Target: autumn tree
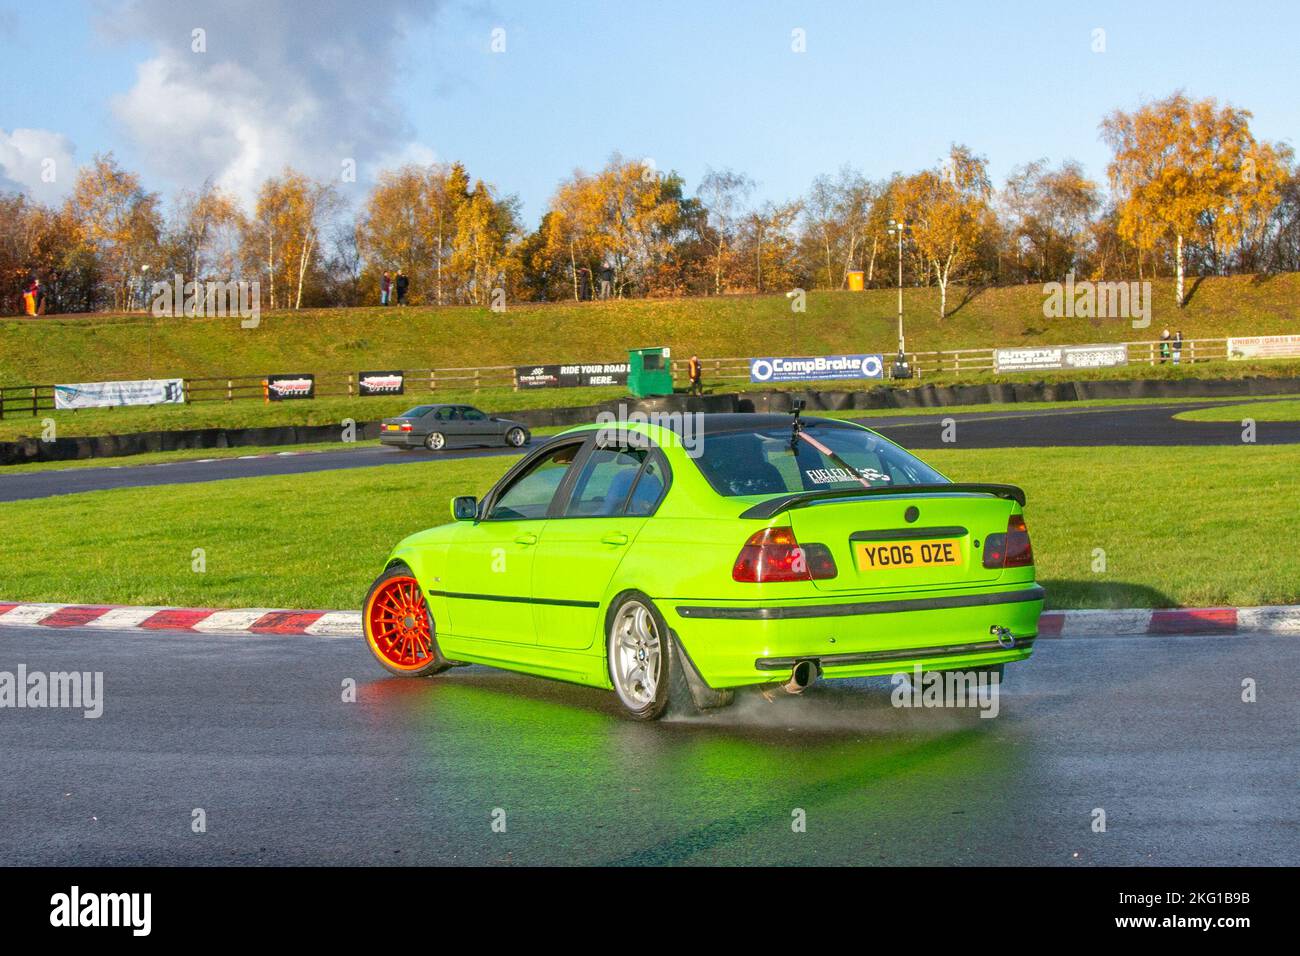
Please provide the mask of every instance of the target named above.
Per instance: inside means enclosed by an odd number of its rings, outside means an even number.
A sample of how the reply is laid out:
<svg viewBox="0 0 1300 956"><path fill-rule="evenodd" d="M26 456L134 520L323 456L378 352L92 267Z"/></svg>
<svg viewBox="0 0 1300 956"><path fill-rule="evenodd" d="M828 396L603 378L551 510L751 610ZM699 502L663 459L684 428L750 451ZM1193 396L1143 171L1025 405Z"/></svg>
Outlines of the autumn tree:
<svg viewBox="0 0 1300 956"><path fill-rule="evenodd" d="M1214 99L1192 100L1180 91L1164 99L1143 105L1130 114L1116 109L1101 124L1102 136L1114 153L1107 171L1117 201L1118 233L1141 250L1151 250L1161 243L1172 242L1175 276L1175 298L1179 308L1185 304L1184 283L1189 243L1211 250L1247 243L1258 231L1259 225L1278 204L1286 173L1278 147L1256 141L1249 128L1250 112L1229 106L1220 107Z"/></svg>
<svg viewBox="0 0 1300 956"><path fill-rule="evenodd" d="M267 277L269 307L301 308L307 278L319 264L321 235L341 205L333 183L315 181L288 167L281 174L266 181L260 189L254 213L246 228L245 241L250 257L261 263L261 273Z"/></svg>
<svg viewBox="0 0 1300 956"><path fill-rule="evenodd" d="M158 259L159 243L163 228L158 195L143 189L137 175L120 168L112 154L95 155L90 165L79 170L66 209L76 228L79 241L104 278L113 308L124 308L128 306L142 266L149 265Z"/></svg>
<svg viewBox="0 0 1300 956"><path fill-rule="evenodd" d="M755 292L760 292L781 289L787 290L797 283L797 241L793 231L802 207L798 200L784 203L766 202L746 215L743 221L744 227L741 236L742 254L751 266Z"/></svg>
<svg viewBox="0 0 1300 956"><path fill-rule="evenodd" d="M234 197L208 182L197 190L185 190L178 194L166 244L169 248L177 270L197 282L211 275L230 277L238 271L239 259L238 240L245 227L243 212Z"/></svg>
<svg viewBox="0 0 1300 956"><path fill-rule="evenodd" d="M950 282L972 263L990 215L988 203L991 187L984 158L976 155L963 145L953 145L948 159L941 167L923 171L907 178L899 185L898 195L902 213L901 217L910 223L912 243L940 290L940 318L947 317L946 298Z"/></svg>
<svg viewBox="0 0 1300 956"><path fill-rule="evenodd" d="M1050 168L1046 160L1040 159L1013 169L1001 194L1005 226L1012 253L1027 275L1039 281L1059 279L1068 271L1079 269L1087 252L1091 226L1101 201L1097 184L1086 177L1079 163L1067 159L1056 169Z"/></svg>
<svg viewBox="0 0 1300 956"><path fill-rule="evenodd" d="M713 294L721 294L728 257L735 249L748 198L756 184L746 175L730 169L714 170L710 168L706 172L696 193L705 211L705 217L701 224L701 238L710 249L713 266Z"/></svg>

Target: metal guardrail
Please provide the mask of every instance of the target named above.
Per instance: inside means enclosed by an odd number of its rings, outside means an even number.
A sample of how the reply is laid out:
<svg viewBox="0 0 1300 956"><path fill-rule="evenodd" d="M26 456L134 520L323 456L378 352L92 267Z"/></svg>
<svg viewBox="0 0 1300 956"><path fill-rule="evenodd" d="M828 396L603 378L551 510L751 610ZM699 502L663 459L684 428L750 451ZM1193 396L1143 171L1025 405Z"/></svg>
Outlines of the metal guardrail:
<svg viewBox="0 0 1300 956"><path fill-rule="evenodd" d="M407 389L434 391L450 389L478 391L483 388L506 387L519 390L515 365L405 370ZM957 374L994 371L994 348L911 352L905 353L916 378L951 373ZM266 375L184 378L186 403L266 399ZM0 386L0 417L33 416L55 409L53 385ZM750 357L701 358L704 379L708 384L749 383ZM1219 339L1184 339L1178 359L1181 364L1227 360L1227 338ZM356 373L326 373L316 375L316 397L352 397L358 395ZM1173 357L1163 358L1160 347L1173 344L1153 340L1128 342L1129 366L1173 363ZM683 381L686 376L686 360L674 358L670 364ZM893 354L885 355L887 369Z"/></svg>

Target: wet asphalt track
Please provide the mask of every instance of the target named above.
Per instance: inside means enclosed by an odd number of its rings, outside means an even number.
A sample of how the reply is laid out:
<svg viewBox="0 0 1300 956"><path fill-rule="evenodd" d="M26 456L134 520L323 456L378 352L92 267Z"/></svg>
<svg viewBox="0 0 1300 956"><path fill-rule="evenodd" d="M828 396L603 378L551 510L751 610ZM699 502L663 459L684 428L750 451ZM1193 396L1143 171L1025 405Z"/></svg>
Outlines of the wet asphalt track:
<svg viewBox="0 0 1300 956"><path fill-rule="evenodd" d="M769 703L751 693L714 718L646 725L626 720L607 693L474 666L428 680L387 677L357 640L183 635L0 627L0 670L102 670L107 702L97 721L63 710L0 710L0 861L12 864L778 864L1293 864L1300 849L1295 730L1300 724L1300 636L1150 637L1043 641L1032 660L1009 669L999 715L893 709L882 681L837 682ZM1258 703L1240 701L1242 678L1258 680ZM207 833L190 832L195 807L207 812ZM341 702L341 683L356 679L358 702ZM1091 832L1092 812L1106 810L1107 833ZM490 824L494 809L505 810L506 833L493 833ZM791 832L794 808L807 812L807 832Z"/></svg>
<svg viewBox="0 0 1300 956"><path fill-rule="evenodd" d="M1208 423L1180 421L1171 417L1179 411L1240 403L1240 399L1214 401L1131 407L1072 408L1003 412L939 409L932 415L900 417L868 416L856 420L875 428L890 439L912 449L949 448L1160 445L1240 445L1242 430L1238 422ZM433 454L419 450L408 453L374 444L349 450L176 462L155 465L90 467L8 474L0 470L0 502L107 489L199 482L242 477L294 474L386 464L416 464L453 458L517 455L514 449L470 449ZM1257 444L1300 443L1300 423L1260 422L1257 426ZM956 444L943 442L944 419L957 421Z"/></svg>

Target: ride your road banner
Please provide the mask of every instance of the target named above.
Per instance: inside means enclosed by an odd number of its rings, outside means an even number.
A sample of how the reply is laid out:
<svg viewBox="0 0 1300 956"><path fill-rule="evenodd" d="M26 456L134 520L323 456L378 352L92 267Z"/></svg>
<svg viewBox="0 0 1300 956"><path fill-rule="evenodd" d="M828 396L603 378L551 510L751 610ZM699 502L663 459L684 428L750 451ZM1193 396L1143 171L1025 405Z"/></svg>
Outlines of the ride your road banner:
<svg viewBox="0 0 1300 956"><path fill-rule="evenodd" d="M177 404L184 403L184 379L116 381L54 385L55 409L71 409L136 405Z"/></svg>
<svg viewBox="0 0 1300 956"><path fill-rule="evenodd" d="M754 383L808 381L863 378L872 379L882 378L884 369L883 358L881 354L844 354L800 357L773 357L750 359L750 380Z"/></svg>

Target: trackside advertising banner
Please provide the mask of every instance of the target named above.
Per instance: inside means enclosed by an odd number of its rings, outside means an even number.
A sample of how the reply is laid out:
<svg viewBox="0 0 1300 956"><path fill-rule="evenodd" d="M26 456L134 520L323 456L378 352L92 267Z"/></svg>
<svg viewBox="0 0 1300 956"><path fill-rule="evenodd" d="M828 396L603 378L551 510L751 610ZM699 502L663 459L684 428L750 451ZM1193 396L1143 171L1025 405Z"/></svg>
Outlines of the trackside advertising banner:
<svg viewBox="0 0 1300 956"><path fill-rule="evenodd" d="M55 409L73 409L99 407L184 403L184 379L117 381L54 385Z"/></svg>
<svg viewBox="0 0 1300 956"><path fill-rule="evenodd" d="M997 372L1085 369L1122 366L1128 364L1127 344L1031 347L994 350L994 367Z"/></svg>
<svg viewBox="0 0 1300 956"><path fill-rule="evenodd" d="M516 367L516 380L520 388L571 387L617 385L626 385L630 366L626 363L603 363L560 365L556 364Z"/></svg>
<svg viewBox="0 0 1300 956"><path fill-rule="evenodd" d="M756 358L750 360L750 380L754 383L791 382L839 379L881 379L884 372L883 356L879 354L847 354L804 357L778 357Z"/></svg>
<svg viewBox="0 0 1300 956"><path fill-rule="evenodd" d="M299 375L281 375L267 376L267 398L272 401L276 401L296 399L314 399L314 375L308 374Z"/></svg>
<svg viewBox="0 0 1300 956"><path fill-rule="evenodd" d="M381 371L357 372L358 396L369 396L399 394L404 394L404 372L400 371Z"/></svg>
<svg viewBox="0 0 1300 956"><path fill-rule="evenodd" d="M1274 336L1238 337L1227 339L1227 356L1229 360L1243 360L1265 358L1289 358L1300 357L1300 335L1278 335Z"/></svg>

